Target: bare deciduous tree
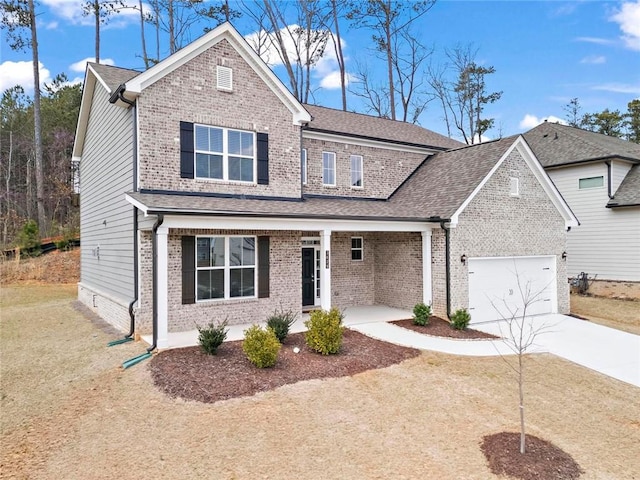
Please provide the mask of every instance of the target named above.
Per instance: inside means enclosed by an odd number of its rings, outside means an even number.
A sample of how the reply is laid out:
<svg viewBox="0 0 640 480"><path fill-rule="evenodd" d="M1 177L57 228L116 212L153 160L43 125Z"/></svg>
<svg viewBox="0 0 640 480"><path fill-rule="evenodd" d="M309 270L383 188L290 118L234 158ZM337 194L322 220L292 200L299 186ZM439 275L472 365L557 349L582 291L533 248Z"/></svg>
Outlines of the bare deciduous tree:
<svg viewBox="0 0 640 480"><path fill-rule="evenodd" d="M110 15L117 13L125 6L123 0L87 0L82 6L83 16L93 16L95 25L95 62L100 64L101 26L108 22Z"/></svg>

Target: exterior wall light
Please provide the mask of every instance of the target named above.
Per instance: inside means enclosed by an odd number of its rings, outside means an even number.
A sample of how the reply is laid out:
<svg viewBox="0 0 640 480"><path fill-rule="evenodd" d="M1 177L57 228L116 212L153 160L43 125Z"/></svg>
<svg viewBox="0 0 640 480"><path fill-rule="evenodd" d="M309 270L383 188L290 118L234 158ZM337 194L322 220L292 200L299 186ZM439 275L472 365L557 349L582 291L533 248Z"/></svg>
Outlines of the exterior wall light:
<svg viewBox="0 0 640 480"><path fill-rule="evenodd" d="M561 256L562 259L566 261L567 256L567 252L565 251L564 250Z"/></svg>
<svg viewBox="0 0 640 480"><path fill-rule="evenodd" d="M467 258L466 254L463 254L460 258L461 263L466 266Z"/></svg>

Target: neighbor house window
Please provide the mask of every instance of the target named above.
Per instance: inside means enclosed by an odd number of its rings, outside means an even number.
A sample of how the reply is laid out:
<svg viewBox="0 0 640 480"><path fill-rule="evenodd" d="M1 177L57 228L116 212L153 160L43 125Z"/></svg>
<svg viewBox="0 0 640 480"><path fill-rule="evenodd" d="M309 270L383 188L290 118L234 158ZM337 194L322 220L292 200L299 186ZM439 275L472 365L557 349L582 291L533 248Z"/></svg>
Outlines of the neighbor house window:
<svg viewBox="0 0 640 480"><path fill-rule="evenodd" d="M216 66L216 72L217 88L220 90L232 91L232 84L233 86L232 79L233 79L232 74L232 69L228 67L220 66Z"/></svg>
<svg viewBox="0 0 640 480"><path fill-rule="evenodd" d="M351 155L350 158L351 180L351 186L354 188L363 188L363 157L359 155Z"/></svg>
<svg viewBox="0 0 640 480"><path fill-rule="evenodd" d="M303 186L307 184L307 150L303 149L301 153L301 172Z"/></svg>
<svg viewBox="0 0 640 480"><path fill-rule="evenodd" d="M351 237L351 259L355 261L363 261L363 237Z"/></svg>
<svg viewBox="0 0 640 480"><path fill-rule="evenodd" d="M513 196L519 196L519 178L515 177L510 177L510 195Z"/></svg>
<svg viewBox="0 0 640 480"><path fill-rule="evenodd" d="M331 152L323 152L323 185L328 186L336 186L336 157L335 153Z"/></svg>
<svg viewBox="0 0 640 480"><path fill-rule="evenodd" d="M596 176L598 177L579 178L579 189L584 189L595 188L604 186L604 176Z"/></svg>
<svg viewBox="0 0 640 480"><path fill-rule="evenodd" d="M251 132L199 125L195 125L195 161L196 177L247 182L254 182L255 158L255 134Z"/></svg>
<svg viewBox="0 0 640 480"><path fill-rule="evenodd" d="M197 300L225 299L243 297L255 297L256 273L256 237L233 237L216 236L214 237L197 237L196 246L196 266Z"/></svg>

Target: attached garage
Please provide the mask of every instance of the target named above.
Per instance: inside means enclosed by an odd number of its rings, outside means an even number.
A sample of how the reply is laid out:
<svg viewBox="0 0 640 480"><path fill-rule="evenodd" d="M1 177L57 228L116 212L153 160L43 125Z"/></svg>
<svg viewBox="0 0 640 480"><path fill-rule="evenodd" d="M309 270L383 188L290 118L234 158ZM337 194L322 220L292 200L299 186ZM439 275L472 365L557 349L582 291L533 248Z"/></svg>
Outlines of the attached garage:
<svg viewBox="0 0 640 480"><path fill-rule="evenodd" d="M557 312L557 289L555 256L528 256L524 257L506 257L472 258L468 259L469 289L469 309L473 323L509 318L513 315L521 316L527 299L531 300L527 308L527 315L538 315Z"/></svg>

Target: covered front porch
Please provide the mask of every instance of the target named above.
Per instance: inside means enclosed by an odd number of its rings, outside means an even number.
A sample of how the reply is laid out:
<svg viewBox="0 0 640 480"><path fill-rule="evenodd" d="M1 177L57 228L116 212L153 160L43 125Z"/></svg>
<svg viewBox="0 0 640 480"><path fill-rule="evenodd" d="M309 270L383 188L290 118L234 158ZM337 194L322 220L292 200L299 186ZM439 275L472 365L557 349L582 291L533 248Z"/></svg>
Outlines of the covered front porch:
<svg viewBox="0 0 640 480"><path fill-rule="evenodd" d="M343 310L344 319L343 324L348 327L370 323L379 323L412 318L412 313L411 311L380 305L374 305L372 306L358 306L348 307ZM178 332L169 332L166 338L166 342L162 349L168 349L198 346L198 330L193 330ZM226 341L231 341L242 340L244 337L244 331L249 328L252 324L247 323L245 324L237 324L228 326L228 332ZM309 313L303 313L291 327L290 333L302 332L306 330L304 323L309 317ZM152 335L142 335L142 340L151 345L152 341ZM267 322L257 322L260 326L265 326Z"/></svg>

